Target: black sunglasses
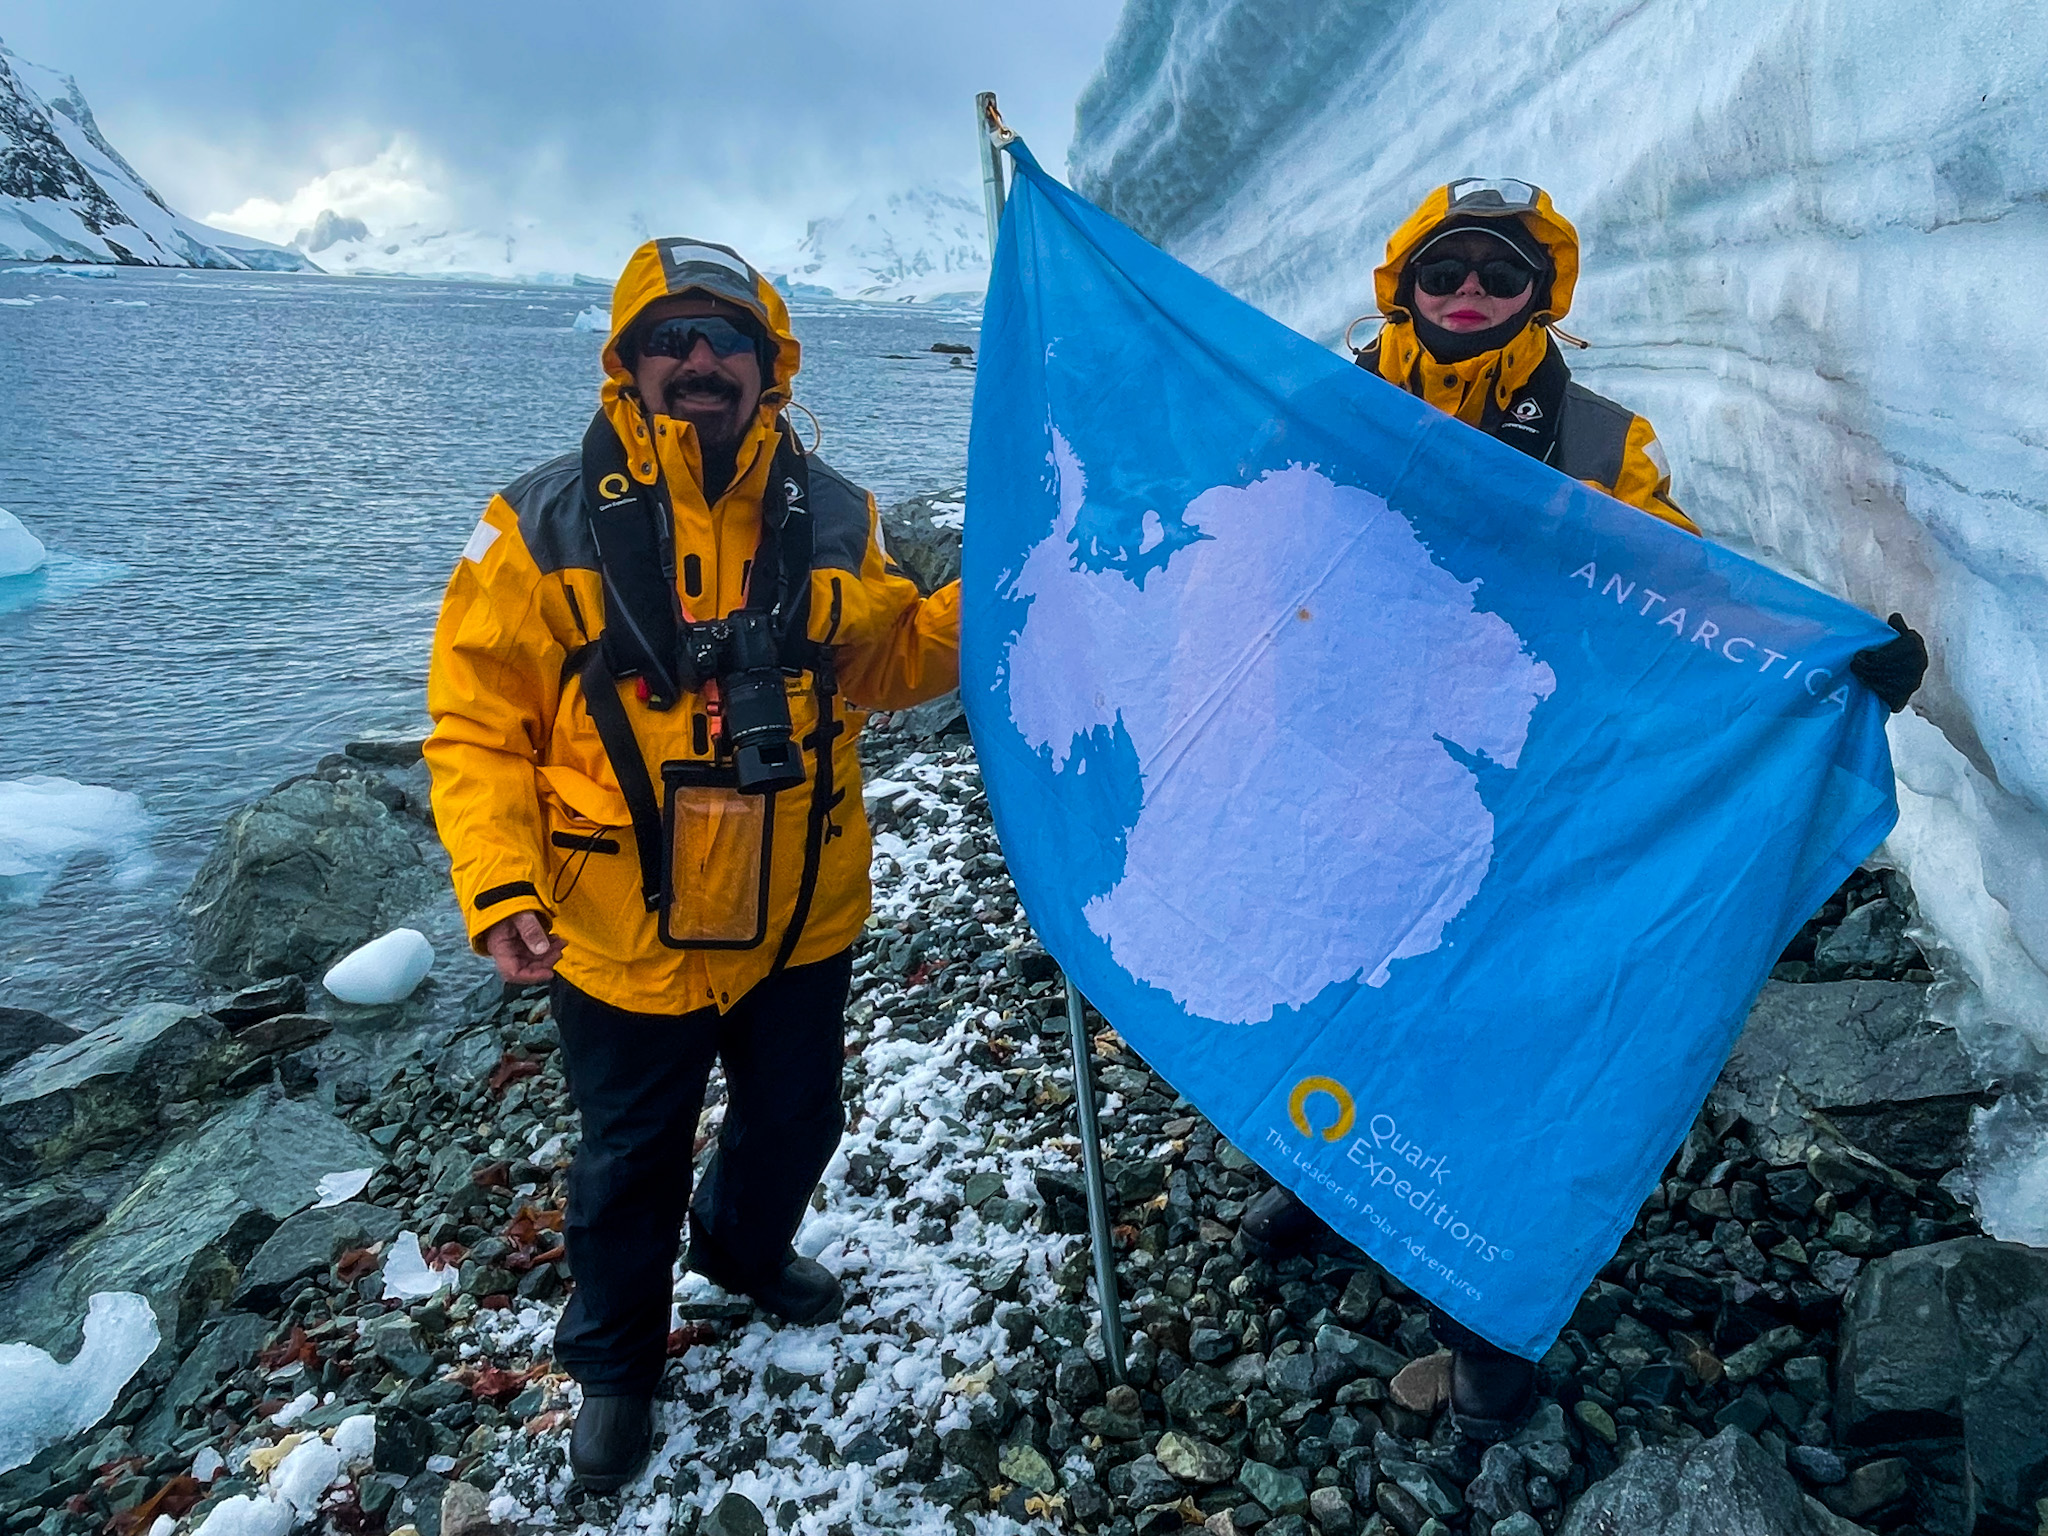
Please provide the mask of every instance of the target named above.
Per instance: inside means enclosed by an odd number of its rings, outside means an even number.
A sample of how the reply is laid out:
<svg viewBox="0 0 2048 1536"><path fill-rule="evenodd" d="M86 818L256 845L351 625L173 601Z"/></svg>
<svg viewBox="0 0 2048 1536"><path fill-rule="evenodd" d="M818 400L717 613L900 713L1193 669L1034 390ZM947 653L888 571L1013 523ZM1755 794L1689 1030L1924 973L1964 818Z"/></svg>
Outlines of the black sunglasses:
<svg viewBox="0 0 2048 1536"><path fill-rule="evenodd" d="M758 337L729 320L715 316L680 316L667 319L654 326L640 342L637 355L687 359L700 339L709 345L715 357L728 358L745 353L759 353Z"/></svg>
<svg viewBox="0 0 2048 1536"><path fill-rule="evenodd" d="M1415 286L1428 295L1441 297L1457 292L1469 274L1477 273L1484 293L1496 298L1513 298L1528 290L1536 275L1525 263L1503 257L1476 262L1454 257L1445 257L1418 263L1414 269Z"/></svg>

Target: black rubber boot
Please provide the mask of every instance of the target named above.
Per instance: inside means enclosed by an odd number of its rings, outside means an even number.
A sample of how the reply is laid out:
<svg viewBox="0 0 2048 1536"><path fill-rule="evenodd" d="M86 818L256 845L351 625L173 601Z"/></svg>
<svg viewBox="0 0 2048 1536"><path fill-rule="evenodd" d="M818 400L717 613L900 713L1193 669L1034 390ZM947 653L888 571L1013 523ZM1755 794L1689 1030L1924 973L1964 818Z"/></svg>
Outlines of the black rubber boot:
<svg viewBox="0 0 2048 1536"><path fill-rule="evenodd" d="M652 1398L638 1395L587 1396L573 1426L569 1450L570 1464L577 1481L587 1490L598 1493L613 1493L636 1475L648 1459L652 1437Z"/></svg>
<svg viewBox="0 0 2048 1536"><path fill-rule="evenodd" d="M1453 1350L1450 1380L1450 1415L1453 1426L1470 1440L1489 1444L1509 1439L1532 1409L1536 1395L1536 1366L1487 1344L1475 1349L1459 1348Z"/></svg>
<svg viewBox="0 0 2048 1536"><path fill-rule="evenodd" d="M822 1264L789 1251L780 1270L764 1280L749 1284L726 1273L715 1255L700 1238L693 1236L689 1249L688 1267L726 1290L747 1296L776 1320L798 1326L818 1325L838 1319L844 1308L844 1295L839 1282Z"/></svg>
<svg viewBox="0 0 2048 1536"><path fill-rule="evenodd" d="M1282 1187L1274 1186L1248 1203L1240 1220L1240 1231L1252 1252L1269 1259L1283 1259L1306 1251L1329 1229L1302 1201Z"/></svg>

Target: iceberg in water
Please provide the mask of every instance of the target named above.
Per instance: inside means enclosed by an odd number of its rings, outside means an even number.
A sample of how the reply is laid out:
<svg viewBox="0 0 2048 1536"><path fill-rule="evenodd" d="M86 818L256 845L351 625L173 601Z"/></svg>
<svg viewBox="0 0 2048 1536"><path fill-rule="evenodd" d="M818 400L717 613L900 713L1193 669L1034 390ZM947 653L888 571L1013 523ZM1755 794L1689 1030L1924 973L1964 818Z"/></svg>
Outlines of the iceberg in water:
<svg viewBox="0 0 2048 1536"><path fill-rule="evenodd" d="M343 1002L361 1005L382 1005L400 1002L410 995L431 970L435 959L432 945L419 930L400 927L356 949L332 966L321 983L332 996Z"/></svg>
<svg viewBox="0 0 2048 1536"><path fill-rule="evenodd" d="M92 1295L83 1327L83 1345L71 1360L59 1365L48 1352L27 1343L0 1344L0 1473L22 1465L44 1448L89 1429L110 1411L118 1395L155 1350L159 1341L159 1328L148 1302L137 1294L120 1292Z"/></svg>
<svg viewBox="0 0 2048 1536"><path fill-rule="evenodd" d="M113 878L118 885L131 886L146 877L152 865L146 847L148 820L136 795L103 786L83 785L61 777L36 775L20 780L0 781L0 907L31 907L37 904L72 860L96 852L114 861Z"/></svg>
<svg viewBox="0 0 2048 1536"><path fill-rule="evenodd" d="M579 312L574 318L571 329L576 332L608 335L611 329L611 317L609 311L601 306L591 305Z"/></svg>
<svg viewBox="0 0 2048 1536"><path fill-rule="evenodd" d="M48 552L42 542L23 525L16 516L4 508L0 508L0 579L26 575L41 568L47 562Z"/></svg>

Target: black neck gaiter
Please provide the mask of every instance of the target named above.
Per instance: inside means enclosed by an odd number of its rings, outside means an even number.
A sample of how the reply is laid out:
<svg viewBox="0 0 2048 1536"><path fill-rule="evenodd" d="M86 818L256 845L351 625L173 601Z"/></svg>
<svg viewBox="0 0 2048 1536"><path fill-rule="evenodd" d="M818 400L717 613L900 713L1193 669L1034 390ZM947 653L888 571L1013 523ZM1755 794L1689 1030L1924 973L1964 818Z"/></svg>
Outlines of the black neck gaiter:
<svg viewBox="0 0 2048 1536"><path fill-rule="evenodd" d="M1507 346L1529 324L1530 312L1526 309L1497 325L1480 331L1460 333L1447 330L1423 318L1419 311L1413 311L1413 326L1417 337L1431 358L1441 364L1455 365Z"/></svg>

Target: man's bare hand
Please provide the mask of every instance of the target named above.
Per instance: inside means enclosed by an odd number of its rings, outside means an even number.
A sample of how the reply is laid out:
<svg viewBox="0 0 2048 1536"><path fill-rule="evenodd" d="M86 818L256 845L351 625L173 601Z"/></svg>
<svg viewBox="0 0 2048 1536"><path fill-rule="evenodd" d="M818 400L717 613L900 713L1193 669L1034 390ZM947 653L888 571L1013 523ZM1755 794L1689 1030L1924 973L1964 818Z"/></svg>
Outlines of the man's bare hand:
<svg viewBox="0 0 2048 1536"><path fill-rule="evenodd" d="M552 936L537 914L528 910L502 920L490 927L484 934L484 946L504 982L515 984L529 984L549 980L564 948L563 943Z"/></svg>

